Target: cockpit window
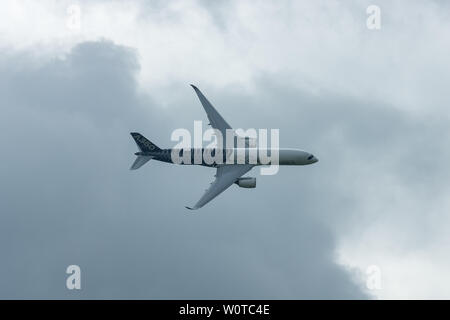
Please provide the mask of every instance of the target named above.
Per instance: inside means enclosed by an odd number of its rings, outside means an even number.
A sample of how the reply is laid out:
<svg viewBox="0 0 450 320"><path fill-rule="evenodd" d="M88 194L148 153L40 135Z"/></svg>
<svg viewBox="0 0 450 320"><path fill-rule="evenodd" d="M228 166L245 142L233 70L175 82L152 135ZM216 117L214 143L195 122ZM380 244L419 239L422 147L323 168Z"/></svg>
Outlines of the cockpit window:
<svg viewBox="0 0 450 320"><path fill-rule="evenodd" d="M314 156L311 154L307 159L307 160L311 160Z"/></svg>

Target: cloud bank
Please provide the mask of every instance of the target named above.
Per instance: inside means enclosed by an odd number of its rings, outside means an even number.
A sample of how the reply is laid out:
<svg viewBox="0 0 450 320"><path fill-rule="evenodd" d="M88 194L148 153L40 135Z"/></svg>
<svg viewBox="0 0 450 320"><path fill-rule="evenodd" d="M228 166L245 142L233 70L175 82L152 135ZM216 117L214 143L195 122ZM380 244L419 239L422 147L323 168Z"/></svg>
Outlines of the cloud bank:
<svg viewBox="0 0 450 320"><path fill-rule="evenodd" d="M446 254L450 245L446 235L449 207L449 130L447 83L450 79L448 55L450 32L445 2L379 2L382 16L381 31L369 31L365 25L367 3L313 2L223 2L213 6L203 1L145 2L81 2L81 30L67 29L69 2L5 2L0 18L0 93L3 164L0 168L1 254L0 297L7 298L445 298L449 295L446 271L450 263ZM300 168L282 168L277 176L258 177L258 188L251 191L231 188L197 215L187 215L183 207L196 201L213 177L213 171L198 167L186 168L151 162L137 172L128 172L136 148L127 133L138 130L158 145L170 147L170 131L181 127L192 128L192 121L206 118L188 83L196 83L233 127L280 128L281 146L299 147L315 153L321 161L315 166ZM82 266L83 288L79 293L65 289L65 268L70 264ZM382 290L368 292L365 288L366 270L371 264L381 267Z"/></svg>

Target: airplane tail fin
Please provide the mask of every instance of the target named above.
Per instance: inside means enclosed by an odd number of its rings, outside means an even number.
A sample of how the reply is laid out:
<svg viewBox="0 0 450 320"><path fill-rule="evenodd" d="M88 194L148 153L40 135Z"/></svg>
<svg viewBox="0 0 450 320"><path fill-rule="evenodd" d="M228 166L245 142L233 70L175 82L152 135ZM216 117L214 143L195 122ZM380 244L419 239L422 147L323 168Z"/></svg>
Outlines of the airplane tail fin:
<svg viewBox="0 0 450 320"><path fill-rule="evenodd" d="M138 169L146 163L153 157L149 156L141 156L139 155L134 162L130 168L130 170L134 170Z"/></svg>
<svg viewBox="0 0 450 320"><path fill-rule="evenodd" d="M150 141L140 134L135 132L132 132L131 135L132 136L141 152L146 152L159 151L162 150Z"/></svg>
<svg viewBox="0 0 450 320"><path fill-rule="evenodd" d="M143 153L158 151L162 150L150 141L140 134L132 131L131 135L135 141L140 151ZM130 170L134 170L138 169L146 163L151 159L154 158L150 155L143 155L139 153L136 153L137 157L136 159L130 168Z"/></svg>

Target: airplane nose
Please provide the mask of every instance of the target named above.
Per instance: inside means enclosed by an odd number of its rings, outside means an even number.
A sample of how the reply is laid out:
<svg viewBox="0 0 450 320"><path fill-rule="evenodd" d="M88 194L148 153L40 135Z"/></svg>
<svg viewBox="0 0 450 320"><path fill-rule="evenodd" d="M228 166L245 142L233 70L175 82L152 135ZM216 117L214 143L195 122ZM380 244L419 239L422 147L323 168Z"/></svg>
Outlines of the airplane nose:
<svg viewBox="0 0 450 320"><path fill-rule="evenodd" d="M314 163L318 162L318 159L312 154L311 153L307 159L309 161L310 161L311 164Z"/></svg>

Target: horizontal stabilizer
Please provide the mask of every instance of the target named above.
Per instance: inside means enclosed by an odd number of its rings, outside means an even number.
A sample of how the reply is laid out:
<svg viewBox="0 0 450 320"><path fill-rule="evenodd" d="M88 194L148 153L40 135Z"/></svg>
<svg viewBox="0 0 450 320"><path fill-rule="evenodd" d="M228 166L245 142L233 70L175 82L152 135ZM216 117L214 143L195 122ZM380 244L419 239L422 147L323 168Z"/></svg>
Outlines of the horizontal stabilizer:
<svg viewBox="0 0 450 320"><path fill-rule="evenodd" d="M146 163L153 158L150 156L138 156L132 165L130 169L130 170L134 170L138 169Z"/></svg>

